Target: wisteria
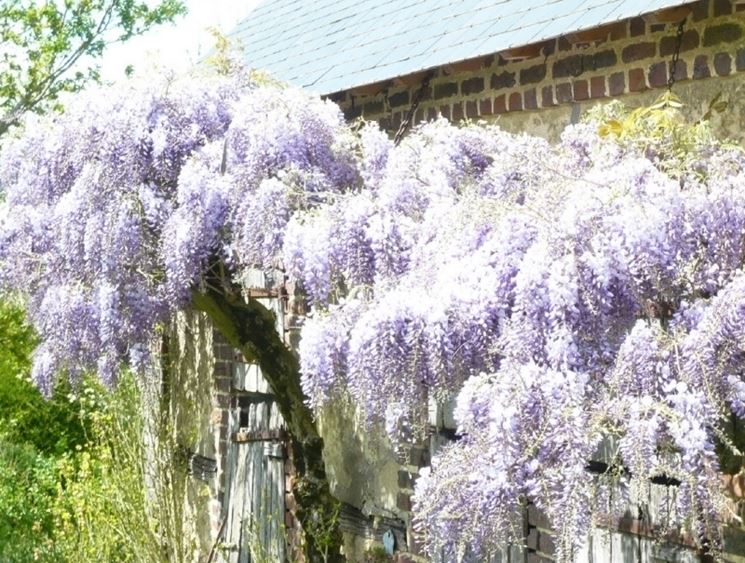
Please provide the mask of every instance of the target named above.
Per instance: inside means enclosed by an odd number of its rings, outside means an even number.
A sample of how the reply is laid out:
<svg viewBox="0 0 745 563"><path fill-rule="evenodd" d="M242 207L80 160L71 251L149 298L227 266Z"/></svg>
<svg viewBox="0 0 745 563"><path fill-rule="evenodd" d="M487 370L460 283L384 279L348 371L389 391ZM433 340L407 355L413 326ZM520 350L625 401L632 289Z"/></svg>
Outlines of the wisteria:
<svg viewBox="0 0 745 563"><path fill-rule="evenodd" d="M247 270L281 268L302 287L310 305L300 344L302 382L309 405L318 410L339 397L352 398L371 428L385 429L396 447L423 439L429 402L457 400L458 441L443 449L417 482L414 519L429 548L450 560L480 558L511 541L522 542L519 515L529 501L545 512L556 531L557 558L570 561L582 546L597 512L608 511L608 483L587 473L587 464L602 448L618 495L633 498L643 484L661 476L680 483L669 522L715 550L718 521L727 516L716 446L731 446L723 427L730 414L745 417L745 271L745 156L741 149L716 142L702 126L675 151L671 133L658 129L626 137L600 134L597 120L570 126L557 144L483 124L455 126L441 118L418 126L396 147L376 126L350 127L336 106L295 91L228 78L155 84L126 91L92 91L54 118L33 121L4 145L0 163L0 184L6 193L0 235L3 288L26 295L29 315L41 337L32 375L42 389L50 392L56 377L94 371L111 386L124 365L141 371L157 358L151 355L162 323L191 300L217 268L239 281Z"/></svg>

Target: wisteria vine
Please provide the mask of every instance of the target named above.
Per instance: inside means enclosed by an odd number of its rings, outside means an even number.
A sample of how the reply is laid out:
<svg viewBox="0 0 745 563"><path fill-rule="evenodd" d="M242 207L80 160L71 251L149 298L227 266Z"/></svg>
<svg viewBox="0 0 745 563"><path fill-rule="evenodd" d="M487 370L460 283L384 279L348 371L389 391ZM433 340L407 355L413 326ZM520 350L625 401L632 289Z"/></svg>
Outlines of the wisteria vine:
<svg viewBox="0 0 745 563"><path fill-rule="evenodd" d="M350 129L336 106L295 91L224 78L177 81L120 91L93 91L74 101L63 115L31 121L2 147L0 181L5 196L0 233L1 286L27 296L28 315L41 335L32 377L48 393L60 373L74 379L88 369L113 385L122 366L142 371L150 364L160 325L185 306L216 263L239 280L247 269L281 267L302 286L312 307L300 341L303 386L314 409L342 395L352 397L371 425L383 425L395 445L421 439L428 402L456 397L459 440L440 452L416 485L415 518L431 549L452 558L479 557L520 536L514 518L528 499L546 512L557 532L557 557L571 560L609 498L603 484L587 475L586 464L604 444L611 443L619 487L632 497L639 484L661 474L681 482L670 517L702 543L717 544L717 522L727 515L715 446L727 441L722 428L728 416L745 417L745 271L745 155L704 135L673 154L664 130L644 139L602 137L595 122L569 127L558 144L480 124L457 127L442 119L420 125L397 147L374 125Z"/></svg>

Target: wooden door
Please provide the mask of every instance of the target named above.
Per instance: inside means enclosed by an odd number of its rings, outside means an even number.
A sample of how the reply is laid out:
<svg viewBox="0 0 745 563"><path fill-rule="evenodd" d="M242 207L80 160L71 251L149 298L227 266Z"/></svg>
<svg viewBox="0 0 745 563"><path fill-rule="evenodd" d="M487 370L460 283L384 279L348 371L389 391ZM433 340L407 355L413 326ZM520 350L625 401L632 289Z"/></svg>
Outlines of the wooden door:
<svg viewBox="0 0 745 563"><path fill-rule="evenodd" d="M244 370L249 377L236 376L242 386L235 391L235 405L231 412L228 453L227 513L225 542L229 547L227 562L232 563L251 563L280 562L285 560L285 532L284 525L285 503L284 497L285 477L284 423L272 397L256 378L258 367L244 364Z"/></svg>

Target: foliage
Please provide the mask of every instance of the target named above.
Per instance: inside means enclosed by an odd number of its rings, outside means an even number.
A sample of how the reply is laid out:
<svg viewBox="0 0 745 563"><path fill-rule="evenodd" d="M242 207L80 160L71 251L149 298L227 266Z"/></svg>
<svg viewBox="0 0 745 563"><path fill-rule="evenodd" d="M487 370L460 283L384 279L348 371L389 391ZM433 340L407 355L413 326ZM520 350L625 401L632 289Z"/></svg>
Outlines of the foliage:
<svg viewBox="0 0 745 563"><path fill-rule="evenodd" d="M0 301L0 431L6 440L13 443L32 445L39 453L57 456L73 451L76 446L85 443L85 421L80 410L80 406L68 382L61 382L48 400L44 399L35 385L29 379L32 351L36 341L31 327L25 322L23 308L11 301Z"/></svg>
<svg viewBox="0 0 745 563"><path fill-rule="evenodd" d="M193 538L185 533L177 520L181 518L185 478L184 466L175 461L174 445L158 433L147 433L147 417L143 417L142 396L132 376L126 374L115 392L110 394L99 385L92 384L86 388L84 401L92 412L91 441L79 454L65 458L60 467L61 476L54 508L55 543L63 560L83 563L104 561L143 562L190 561ZM149 436L151 447L145 447Z"/></svg>
<svg viewBox="0 0 745 563"><path fill-rule="evenodd" d="M163 0L155 4L130 0L65 0L61 1L7 0L0 5L0 40L4 48L3 58L0 62L0 135L17 122L21 115L28 111L41 112L53 105L60 93L66 91L77 91L89 80L98 80L98 67L90 61L100 57L108 44L125 41L158 25L171 21L186 12L183 3L178 0Z"/></svg>
<svg viewBox="0 0 745 563"><path fill-rule="evenodd" d="M59 561L59 553L54 545L53 534L54 521L52 512L58 480L55 458L38 452L32 446L22 445L0 435L0 560L12 563L24 563L34 561Z"/></svg>
<svg viewBox="0 0 745 563"><path fill-rule="evenodd" d="M55 546L52 511L59 481L57 463L61 457L69 454L86 440L85 417L77 400L71 395L69 383L61 381L49 400L45 400L29 379L32 350L36 340L32 328L25 323L23 309L12 300L0 301L0 560L18 563L29 561L59 561L61 554Z"/></svg>
<svg viewBox="0 0 745 563"><path fill-rule="evenodd" d="M683 104L671 91L662 95L652 106L642 106L631 111L618 100L605 105L595 106L584 121L600 123L598 132L601 137L613 136L615 141L645 156L656 163L657 167L674 177L693 172L690 161L691 154L705 155L707 146L718 144L709 126L709 120L713 114L725 111L728 105L717 95L710 103L709 108L699 121L692 123L686 118L682 110Z"/></svg>
<svg viewBox="0 0 745 563"><path fill-rule="evenodd" d="M96 369L106 384L115 382L123 364L143 374L158 360L149 354L165 320L205 295L233 295L215 279L239 281L248 269L283 264L292 279L301 282L313 307L300 346L305 391L312 406L349 394L361 407L371 425L382 424L396 444L421 436L428 400L456 396L460 439L433 459L431 473L417 480L415 500L416 522L426 533L429 548L454 561L467 551L477 558L515 537L514 518L529 497L557 528L557 558L570 560L586 536L595 509L614 510L608 482L588 476L584 467L605 439L612 451L609 459L623 498L635 498L650 478L678 479L681 487L669 507L670 525L687 529L700 544L717 540L718 521L726 515L715 445L732 445L724 430L730 415L745 417L745 381L743 377L745 156L741 150L716 142L703 124L685 133L668 105L618 119L627 133L599 135L597 122L569 127L558 145L484 125L453 126L441 119L421 126L396 147L375 127L352 132L335 106L294 91L221 79L88 94L54 123L38 121L4 151L0 173L10 211L0 230L0 259L14 267L3 269L3 284L28 293L29 313L42 341L32 370L35 382L48 393L55 373Z"/></svg>

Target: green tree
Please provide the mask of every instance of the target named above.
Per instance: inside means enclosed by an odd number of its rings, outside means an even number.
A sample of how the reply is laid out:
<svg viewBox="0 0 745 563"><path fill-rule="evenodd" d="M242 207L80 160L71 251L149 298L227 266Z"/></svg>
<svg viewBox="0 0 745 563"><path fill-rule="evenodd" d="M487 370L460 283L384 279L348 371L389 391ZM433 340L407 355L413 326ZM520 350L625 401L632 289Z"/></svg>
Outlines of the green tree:
<svg viewBox="0 0 745 563"><path fill-rule="evenodd" d="M30 359L36 340L33 330L25 321L23 308L11 301L0 300L0 436L10 442L32 446L40 453L58 456L85 442L85 431L78 402L70 392L70 384L62 380L48 400L44 398L30 379Z"/></svg>
<svg viewBox="0 0 745 563"><path fill-rule="evenodd" d="M122 42L147 31L153 27L171 21L186 11L181 0L161 0L156 4L126 0L2 0L0 4L0 42L4 46L0 59L0 136L4 133L28 111L43 112L55 105L59 93L66 91L78 91L86 82L99 79L99 68L96 61L110 43Z"/></svg>

